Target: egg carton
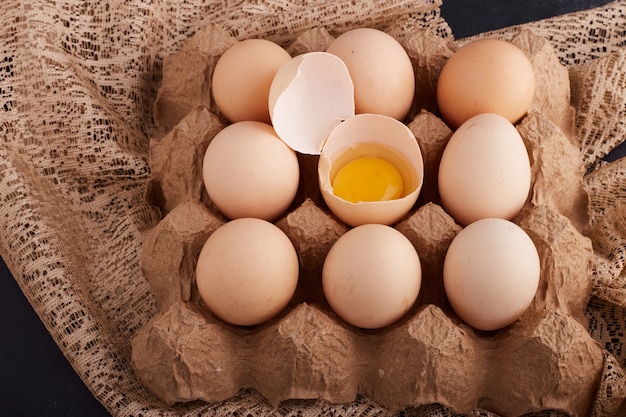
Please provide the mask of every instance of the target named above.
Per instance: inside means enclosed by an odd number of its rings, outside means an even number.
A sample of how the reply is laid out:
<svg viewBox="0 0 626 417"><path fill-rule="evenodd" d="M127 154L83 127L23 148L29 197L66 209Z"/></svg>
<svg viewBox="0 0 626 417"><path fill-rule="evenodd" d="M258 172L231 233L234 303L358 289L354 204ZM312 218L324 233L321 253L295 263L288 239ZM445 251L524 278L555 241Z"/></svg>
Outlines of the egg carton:
<svg viewBox="0 0 626 417"><path fill-rule="evenodd" d="M419 142L424 157L424 183L418 203L395 227L412 242L422 261L422 285L417 302L401 320L380 330L363 330L347 324L330 309L322 291L321 269L331 245L350 228L341 222L327 209L318 189L316 156L300 155L301 185L291 208L274 223L290 238L299 256L300 280L292 301L279 316L266 323L251 327L234 326L220 320L203 305L195 285L195 264L201 247L212 232L228 221L212 204L202 185L202 156L212 138L226 125L214 105L198 92L187 101L188 114L167 93L173 91L166 71L155 114L168 134L151 142L152 175L146 198L163 211L162 221L144 234L142 259L143 271L156 297L159 313L132 338L132 362L138 378L159 398L169 404L199 400L214 402L226 400L245 388L255 389L276 407L286 400L317 399L335 403L351 402L363 394L392 411L435 402L462 414L480 408L504 415L518 415L543 409L560 409L572 415L589 415L609 358L588 332L585 310L590 294L593 247L586 230L588 222L587 197L582 185L583 165L573 134L573 110L569 103L568 71L560 65L548 42L525 30L511 40L527 53L538 75L535 103L517 126L531 160L532 186L526 205L513 221L528 233L537 248L541 262L541 278L535 298L525 314L513 324L496 332L477 331L456 316L446 299L442 278L443 262L448 246L461 229L441 206L436 184L438 161L452 132L437 115L434 91L439 70L458 45L421 31L401 40L413 62L421 92L407 124ZM183 67L185 54L201 53L210 56L205 66L190 71L208 71L232 40L216 28L210 27L194 36L170 64L174 75L177 66ZM288 49L293 54L322 49L333 37L321 27L305 34Z"/></svg>

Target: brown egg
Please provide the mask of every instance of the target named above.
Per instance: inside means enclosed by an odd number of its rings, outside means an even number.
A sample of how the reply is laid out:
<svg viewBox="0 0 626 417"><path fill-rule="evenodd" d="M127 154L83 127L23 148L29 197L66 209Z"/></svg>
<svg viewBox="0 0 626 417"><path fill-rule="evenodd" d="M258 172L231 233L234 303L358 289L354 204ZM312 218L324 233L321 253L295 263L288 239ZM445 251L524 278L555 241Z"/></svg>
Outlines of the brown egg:
<svg viewBox="0 0 626 417"><path fill-rule="evenodd" d="M410 241L400 232L389 226L378 224L365 224L351 229L339 238L331 248L323 264L322 281L324 293L332 309L343 319L354 326L370 329L382 328L395 322L407 313L415 302L420 291L422 279L421 261L418 254Z"/></svg>
<svg viewBox="0 0 626 417"><path fill-rule="evenodd" d="M226 223L215 231L206 241L199 255L196 270L196 281L199 294L206 305L215 315L232 324L243 326L260 324L276 316L287 306L296 289L299 272L299 265L296 251L288 237L275 225L264 220L253 218L240 218Z"/></svg>
<svg viewBox="0 0 626 417"><path fill-rule="evenodd" d="M482 113L495 113L505 117L512 123L517 122L527 111L533 99L535 90L535 79L532 65L526 55L518 48L510 42L494 39L483 39L467 44L450 57L441 71L437 86L437 97L439 109L443 118L451 128L455 129L472 116Z"/></svg>
<svg viewBox="0 0 626 417"><path fill-rule="evenodd" d="M212 78L212 92L215 103L223 116L231 122L246 121L257 121L270 123L268 103L269 90L273 79L279 68L291 59L290 55L280 46L270 41L261 39L249 39L237 43L224 52L216 64Z"/></svg>
<svg viewBox="0 0 626 417"><path fill-rule="evenodd" d="M334 40L327 48L327 52L335 55L342 59L346 65L354 83L356 113L372 113L384 115L400 120L406 116L413 102L415 90L415 77L411 60L401 44L396 39L384 32L370 28L357 28L344 33Z"/></svg>
<svg viewBox="0 0 626 417"><path fill-rule="evenodd" d="M286 145L276 134L271 125L255 121L243 121L229 125L217 134L206 149L203 161L203 179L206 191L217 208L226 216L231 219L246 217L254 217L270 221L276 219L289 207L297 192L299 184L299 163L295 152Z"/></svg>

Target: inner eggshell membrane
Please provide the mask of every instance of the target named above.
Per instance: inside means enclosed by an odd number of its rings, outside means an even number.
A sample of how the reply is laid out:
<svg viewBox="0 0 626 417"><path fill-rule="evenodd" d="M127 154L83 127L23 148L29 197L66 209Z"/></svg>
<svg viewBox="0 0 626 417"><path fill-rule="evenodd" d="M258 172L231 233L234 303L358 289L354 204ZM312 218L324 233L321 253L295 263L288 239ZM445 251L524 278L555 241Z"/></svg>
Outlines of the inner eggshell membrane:
<svg viewBox="0 0 626 417"><path fill-rule="evenodd" d="M270 88L269 99L270 118L277 134L291 148L301 153L319 155L324 140L332 129L344 120L354 116L355 112L354 95L354 86L347 68L340 58L325 52L312 52L297 56L280 68L276 74Z"/></svg>

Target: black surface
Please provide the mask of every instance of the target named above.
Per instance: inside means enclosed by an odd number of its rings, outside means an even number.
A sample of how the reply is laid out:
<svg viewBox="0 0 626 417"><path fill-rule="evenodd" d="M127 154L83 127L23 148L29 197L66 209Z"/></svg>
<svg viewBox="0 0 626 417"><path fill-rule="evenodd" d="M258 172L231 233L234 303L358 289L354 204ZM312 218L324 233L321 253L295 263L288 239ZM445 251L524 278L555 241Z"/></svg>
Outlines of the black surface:
<svg viewBox="0 0 626 417"><path fill-rule="evenodd" d="M29 417L33 416L50 417L62 416L69 417L77 416L102 417L110 416L103 406L94 398L69 364L53 340L24 296L3 262L0 267L0 416L13 417Z"/></svg>
<svg viewBox="0 0 626 417"><path fill-rule="evenodd" d="M108 416L102 405L96 401L66 360L24 296L4 264L0 264L0 416L23 417L43 417ZM608 3L608 1L561 0L557 1L445 0L441 13L448 22L457 38L463 37L486 31L592 7ZM626 152L622 146L621 155Z"/></svg>
<svg viewBox="0 0 626 417"><path fill-rule="evenodd" d="M452 29L456 39L500 28L519 24L586 9L609 3L609 1L603 0L535 0L522 1L516 0L512 1L492 0L444 0L441 9L441 13Z"/></svg>

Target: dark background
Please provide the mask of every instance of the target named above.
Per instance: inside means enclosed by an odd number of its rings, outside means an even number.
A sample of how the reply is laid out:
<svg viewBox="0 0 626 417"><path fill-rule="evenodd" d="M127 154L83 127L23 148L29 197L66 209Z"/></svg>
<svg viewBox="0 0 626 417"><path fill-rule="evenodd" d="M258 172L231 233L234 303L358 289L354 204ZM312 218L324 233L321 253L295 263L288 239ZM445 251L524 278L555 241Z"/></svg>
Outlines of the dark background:
<svg viewBox="0 0 626 417"><path fill-rule="evenodd" d="M0 416L21 417L38 417L109 416L103 406L95 399L70 366L22 293L4 263L0 261ZM561 0L504 1L500 0L445 0L440 12L449 24L456 38L460 38L495 29L606 4L609 1ZM622 146L618 154L624 155L626 150Z"/></svg>

